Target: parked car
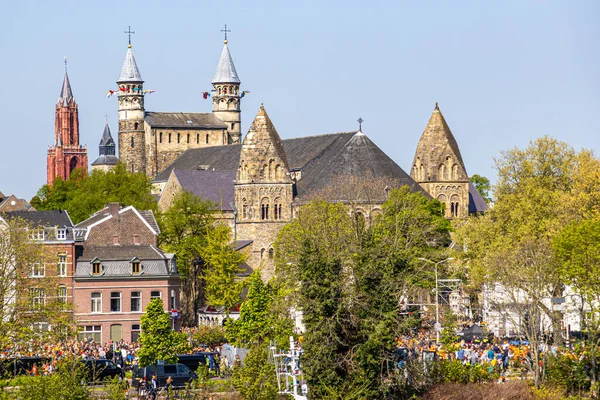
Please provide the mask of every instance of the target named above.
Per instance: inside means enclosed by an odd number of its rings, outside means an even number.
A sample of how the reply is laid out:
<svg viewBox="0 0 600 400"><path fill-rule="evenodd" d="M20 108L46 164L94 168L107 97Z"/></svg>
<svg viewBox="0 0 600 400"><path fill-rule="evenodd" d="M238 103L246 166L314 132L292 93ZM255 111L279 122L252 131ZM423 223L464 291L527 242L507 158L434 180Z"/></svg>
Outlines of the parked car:
<svg viewBox="0 0 600 400"><path fill-rule="evenodd" d="M169 376L172 377L172 385L175 387L185 387L186 384L198 378L198 376L184 364L179 363L175 364L161 364L144 367L140 367L134 370L133 378L138 381L138 386L142 381L146 382L150 382L154 374L156 377L158 387L163 387L166 385L166 381Z"/></svg>
<svg viewBox="0 0 600 400"><path fill-rule="evenodd" d="M119 366L110 360L104 359L96 359L92 360L84 360L84 367L86 370L87 378L89 382L102 382L106 378L112 378L116 376L124 379L125 375L125 371Z"/></svg>
<svg viewBox="0 0 600 400"><path fill-rule="evenodd" d="M178 355L178 363L186 365L189 369L193 371L197 371L198 367L202 365L203 366L207 365L206 361L209 356L213 356L213 361L218 354L219 353L213 352L199 352L191 354Z"/></svg>

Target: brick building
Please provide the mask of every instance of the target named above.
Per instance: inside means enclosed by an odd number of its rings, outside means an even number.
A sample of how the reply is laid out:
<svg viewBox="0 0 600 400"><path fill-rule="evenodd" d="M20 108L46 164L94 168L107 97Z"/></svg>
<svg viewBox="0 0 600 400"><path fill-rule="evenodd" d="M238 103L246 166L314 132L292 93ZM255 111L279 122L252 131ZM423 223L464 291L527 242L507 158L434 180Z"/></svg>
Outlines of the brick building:
<svg viewBox="0 0 600 400"><path fill-rule="evenodd" d="M76 267L74 277L74 293L75 315L81 338L88 337L102 343L112 340L136 341L140 331L140 318L149 302L153 298L161 298L166 310L179 308L180 277L177 272L175 255L161 252L156 246L159 229L152 211L138 211L132 206L121 208L117 202L109 205L75 227L78 245ZM176 319L173 327L178 328Z"/></svg>
<svg viewBox="0 0 600 400"><path fill-rule="evenodd" d="M62 89L55 110L55 136L54 145L48 148L47 161L47 184L51 185L55 179L59 177L64 180L68 179L75 168L82 168L87 174L88 166L87 148L79 144L79 131L78 106L73 96L70 83L66 69L66 60L65 62L65 74Z"/></svg>

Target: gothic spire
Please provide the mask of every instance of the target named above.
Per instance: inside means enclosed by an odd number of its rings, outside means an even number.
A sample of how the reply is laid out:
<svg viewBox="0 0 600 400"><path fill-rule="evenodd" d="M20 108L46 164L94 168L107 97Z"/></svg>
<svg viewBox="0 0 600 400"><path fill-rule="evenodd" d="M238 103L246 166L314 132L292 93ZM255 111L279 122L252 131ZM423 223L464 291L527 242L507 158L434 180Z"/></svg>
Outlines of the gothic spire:
<svg viewBox="0 0 600 400"><path fill-rule="evenodd" d="M132 50L132 46L128 44L128 49L126 55L119 78L117 82L119 83L126 82L143 82L142 78L136 63Z"/></svg>
<svg viewBox="0 0 600 400"><path fill-rule="evenodd" d="M101 140L99 144L99 153L102 157L102 155L115 155L115 143L111 135L111 134L108 122L106 122L105 126Z"/></svg>
<svg viewBox="0 0 600 400"><path fill-rule="evenodd" d="M239 84L240 81L227 45L228 41L224 40L224 45L220 59L217 68L215 75L212 81L213 84L220 83L232 83Z"/></svg>
<svg viewBox="0 0 600 400"><path fill-rule="evenodd" d="M65 56L65 73L62 87L59 99L59 103L61 101L63 106L67 106L69 102L73 99L73 96L70 83L68 76L67 69L67 61Z"/></svg>

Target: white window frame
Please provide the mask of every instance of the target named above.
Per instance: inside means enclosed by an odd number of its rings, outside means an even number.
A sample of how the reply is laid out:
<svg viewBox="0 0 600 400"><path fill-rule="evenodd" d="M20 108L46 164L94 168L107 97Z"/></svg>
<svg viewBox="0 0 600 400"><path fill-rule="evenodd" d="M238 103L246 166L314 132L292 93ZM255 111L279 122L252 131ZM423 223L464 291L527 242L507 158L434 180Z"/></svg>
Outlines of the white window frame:
<svg viewBox="0 0 600 400"><path fill-rule="evenodd" d="M102 338L102 325L87 325L83 327L82 331L80 331L78 335L80 340L91 337L96 343L100 343ZM99 335L97 341L95 335Z"/></svg>
<svg viewBox="0 0 600 400"><path fill-rule="evenodd" d="M57 240L66 240L67 238L67 229L65 228L57 228L56 235Z"/></svg>
<svg viewBox="0 0 600 400"><path fill-rule="evenodd" d="M41 288L29 288L32 303L31 303L33 308L38 308L41 306L45 306L46 302L46 296L45 289Z"/></svg>
<svg viewBox="0 0 600 400"><path fill-rule="evenodd" d="M113 313L118 313L122 312L122 296L121 292L111 292L110 295L110 312ZM113 310L113 300L118 300L118 310ZM118 297L113 297L113 294L118 294Z"/></svg>
<svg viewBox="0 0 600 400"><path fill-rule="evenodd" d="M59 253L58 256L57 268L58 276L63 277L67 276L67 254L65 253ZM64 257L64 262L62 258L62 257Z"/></svg>
<svg viewBox="0 0 600 400"><path fill-rule="evenodd" d="M91 313L101 313L102 311L102 293L100 292L92 292L90 296L91 302ZM96 294L100 295L98 297L94 297L95 293Z"/></svg>
<svg viewBox="0 0 600 400"><path fill-rule="evenodd" d="M58 299L60 303L67 304L68 294L67 286L65 285L59 285L58 288Z"/></svg>
<svg viewBox="0 0 600 400"><path fill-rule="evenodd" d="M162 291L151 291L150 294L150 300L154 299L155 298L163 299L162 298ZM153 295L153 293L158 293L159 295L157 296Z"/></svg>
<svg viewBox="0 0 600 400"><path fill-rule="evenodd" d="M30 277L34 278L38 278L45 277L45 264L41 262L36 262L32 264L32 267Z"/></svg>
<svg viewBox="0 0 600 400"><path fill-rule="evenodd" d="M29 238L36 241L43 241L45 237L45 230L42 228L38 229L33 229L29 234Z"/></svg>
<svg viewBox="0 0 600 400"><path fill-rule="evenodd" d="M130 301L130 311L133 312L142 312L143 308L142 303L142 292L140 291L133 291L131 292ZM139 309L135 310L131 307L133 299L138 299L138 308ZM138 294L138 296L134 296L134 292Z"/></svg>

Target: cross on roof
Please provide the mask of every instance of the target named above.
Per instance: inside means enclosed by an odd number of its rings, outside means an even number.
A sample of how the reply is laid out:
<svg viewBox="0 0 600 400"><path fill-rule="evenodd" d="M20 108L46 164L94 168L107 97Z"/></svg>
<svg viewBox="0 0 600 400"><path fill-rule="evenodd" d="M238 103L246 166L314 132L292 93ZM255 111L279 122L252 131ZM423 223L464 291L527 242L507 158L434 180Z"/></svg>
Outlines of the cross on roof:
<svg viewBox="0 0 600 400"><path fill-rule="evenodd" d="M129 38L128 43L130 47L131 45L131 34L135 34L135 32L133 31L131 31L131 26L129 26L128 29L128 31L123 32L127 34L128 34L128 40Z"/></svg>
<svg viewBox="0 0 600 400"><path fill-rule="evenodd" d="M356 121L359 123L359 131L362 132L362 124L364 121L363 119L359 117L360 118Z"/></svg>
<svg viewBox="0 0 600 400"><path fill-rule="evenodd" d="M224 25L224 30L221 30L221 32L224 32L225 38L225 43L227 43L227 32L231 32L232 31L227 29L227 24Z"/></svg>

